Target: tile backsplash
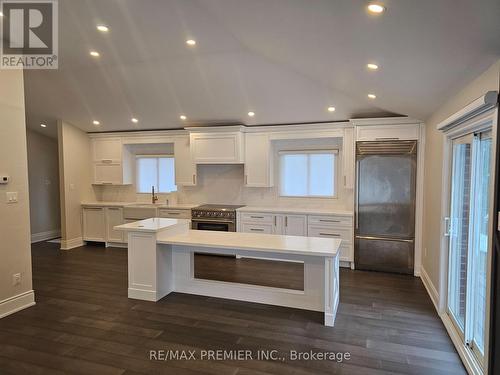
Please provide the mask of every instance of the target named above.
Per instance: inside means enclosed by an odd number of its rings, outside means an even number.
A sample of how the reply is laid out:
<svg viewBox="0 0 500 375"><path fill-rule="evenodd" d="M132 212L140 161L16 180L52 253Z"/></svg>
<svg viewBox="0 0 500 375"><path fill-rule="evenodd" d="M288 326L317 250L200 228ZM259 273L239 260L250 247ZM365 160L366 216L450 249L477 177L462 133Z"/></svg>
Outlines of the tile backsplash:
<svg viewBox="0 0 500 375"><path fill-rule="evenodd" d="M200 204L207 203L240 204L258 206L279 206L294 207L327 208L347 210L353 210L353 191L344 189L339 183L338 199L314 198L285 198L279 197L276 186L271 188L250 188L244 186L244 165L199 165L197 170L198 186L184 187L179 186L177 193L165 194L158 194L160 202L166 202L167 198L171 202L177 199L178 203L189 203ZM94 186L96 196L99 201L142 202L150 202L151 194L137 194L134 184L126 186Z"/></svg>

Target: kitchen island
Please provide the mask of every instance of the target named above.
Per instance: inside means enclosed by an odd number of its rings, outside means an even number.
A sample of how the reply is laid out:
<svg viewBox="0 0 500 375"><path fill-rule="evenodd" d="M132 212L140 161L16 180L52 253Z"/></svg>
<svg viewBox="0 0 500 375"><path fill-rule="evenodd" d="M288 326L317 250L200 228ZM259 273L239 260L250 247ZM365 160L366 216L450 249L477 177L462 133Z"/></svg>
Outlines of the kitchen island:
<svg viewBox="0 0 500 375"><path fill-rule="evenodd" d="M189 220L154 218L116 226L116 230L126 231L128 238L128 298L157 301L172 292L179 292L304 309L324 312L324 324L333 327L339 300L339 255L340 239L248 233L189 230ZM304 263L304 290L296 290L194 278L194 253L204 253L253 257L269 257L274 259L291 260Z"/></svg>

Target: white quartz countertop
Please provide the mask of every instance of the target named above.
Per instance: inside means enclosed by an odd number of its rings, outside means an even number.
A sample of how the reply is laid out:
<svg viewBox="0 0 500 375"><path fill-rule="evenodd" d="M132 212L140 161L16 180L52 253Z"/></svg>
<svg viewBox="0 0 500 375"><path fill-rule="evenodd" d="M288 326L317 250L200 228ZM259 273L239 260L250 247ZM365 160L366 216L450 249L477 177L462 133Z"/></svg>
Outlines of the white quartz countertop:
<svg viewBox="0 0 500 375"><path fill-rule="evenodd" d="M287 213L312 214L325 215L332 215L353 216L353 212L351 211L334 209L318 208L290 207L264 206L245 206L236 210L239 212L264 212Z"/></svg>
<svg viewBox="0 0 500 375"><path fill-rule="evenodd" d="M81 202L81 205L85 207L122 207L134 205L138 205L153 206L151 203L145 202L120 202L98 201L87 201L85 202ZM154 206L161 209L185 209L187 210L199 206L199 204L181 203L169 205L158 203L154 205Z"/></svg>
<svg viewBox="0 0 500 375"><path fill-rule="evenodd" d="M154 218L153 218L151 218L120 225L114 227L115 230L118 230L131 232L142 232L159 233L163 230L179 225L185 225L186 229L188 226L189 220L183 219Z"/></svg>
<svg viewBox="0 0 500 375"><path fill-rule="evenodd" d="M157 238L157 243L164 244L226 249L258 251L301 255L334 256L337 254L341 241L340 239L323 238L266 234L231 232L205 231L200 230L189 230L180 234L158 233Z"/></svg>

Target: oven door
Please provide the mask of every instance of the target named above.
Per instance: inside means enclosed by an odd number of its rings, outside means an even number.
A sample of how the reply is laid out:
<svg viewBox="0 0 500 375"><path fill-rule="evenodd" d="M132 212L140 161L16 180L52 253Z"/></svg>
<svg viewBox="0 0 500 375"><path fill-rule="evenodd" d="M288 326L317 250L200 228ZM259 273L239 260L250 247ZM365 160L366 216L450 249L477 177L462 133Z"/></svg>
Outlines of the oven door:
<svg viewBox="0 0 500 375"><path fill-rule="evenodd" d="M192 229L197 230L221 231L232 232L236 231L235 223L229 220L215 219L202 219L196 218L198 219L192 219Z"/></svg>

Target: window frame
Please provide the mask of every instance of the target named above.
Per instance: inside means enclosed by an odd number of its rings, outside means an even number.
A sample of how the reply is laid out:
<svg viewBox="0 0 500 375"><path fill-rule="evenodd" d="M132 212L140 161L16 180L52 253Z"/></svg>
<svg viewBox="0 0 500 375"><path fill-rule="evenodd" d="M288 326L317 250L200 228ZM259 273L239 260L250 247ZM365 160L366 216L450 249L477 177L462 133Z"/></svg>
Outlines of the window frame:
<svg viewBox="0 0 500 375"><path fill-rule="evenodd" d="M177 184L175 182L175 154L136 154L135 157L135 186L136 194L151 194L151 192L142 192L138 190L140 185L139 180L139 174L138 159L157 159L157 169L156 167L157 174L156 179L156 183L158 187L158 191L155 191L155 193L162 194L168 194L173 192L177 192ZM159 159L163 158L168 159L174 159L174 185L176 189L168 192L160 191L159 177Z"/></svg>
<svg viewBox="0 0 500 375"><path fill-rule="evenodd" d="M279 198L304 199L338 199L339 190L338 185L339 157L340 153L338 148L331 149L302 149L280 150L278 152L278 189L277 193ZM334 194L332 195L282 195L282 166L281 157L284 155L297 155L300 154L305 154L309 155L314 154L332 154L334 157L334 163L333 184ZM308 167L308 177L309 175L309 165Z"/></svg>

